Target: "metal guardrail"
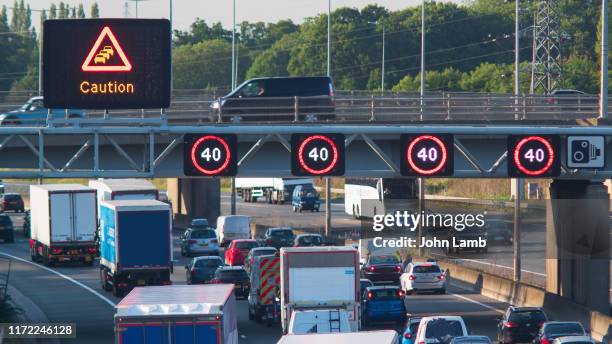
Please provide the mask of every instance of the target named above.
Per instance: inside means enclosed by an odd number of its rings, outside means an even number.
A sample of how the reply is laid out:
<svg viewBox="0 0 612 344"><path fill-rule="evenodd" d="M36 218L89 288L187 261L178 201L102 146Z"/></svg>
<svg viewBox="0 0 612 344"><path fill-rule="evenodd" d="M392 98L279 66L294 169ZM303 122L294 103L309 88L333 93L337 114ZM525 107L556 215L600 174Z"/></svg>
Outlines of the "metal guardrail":
<svg viewBox="0 0 612 344"><path fill-rule="evenodd" d="M323 122L350 123L379 122L383 123L425 121L501 121L540 120L563 121L598 118L599 108L599 97L590 95L565 95L561 96L486 94L460 93L433 93L422 98L416 94L374 95L367 96L343 92L333 97L236 98L231 100L231 105L226 104L219 109L210 106L219 101L205 96L192 94L180 95L176 94L169 109L117 110L108 111L96 110L87 111L87 119L124 120L126 125L133 124L142 125L144 119L166 121L170 124L186 124L193 125L223 122L236 123L255 123ZM2 124L46 126L46 118L37 117L6 121ZM70 109L62 113L54 113L52 119L65 119L64 124L76 122L91 122L72 119ZM5 104L0 104L0 113L18 108L20 104Z"/></svg>

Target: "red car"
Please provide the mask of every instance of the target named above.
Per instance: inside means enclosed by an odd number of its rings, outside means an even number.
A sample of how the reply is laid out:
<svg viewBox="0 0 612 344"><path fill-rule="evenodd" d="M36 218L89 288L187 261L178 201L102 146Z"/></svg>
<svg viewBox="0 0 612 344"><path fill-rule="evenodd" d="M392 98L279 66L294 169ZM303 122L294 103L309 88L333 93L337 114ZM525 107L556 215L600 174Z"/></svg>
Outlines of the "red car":
<svg viewBox="0 0 612 344"><path fill-rule="evenodd" d="M225 264L230 266L243 265L245 257L246 257L251 249L259 246L258 242L253 239L237 239L232 241L225 251Z"/></svg>

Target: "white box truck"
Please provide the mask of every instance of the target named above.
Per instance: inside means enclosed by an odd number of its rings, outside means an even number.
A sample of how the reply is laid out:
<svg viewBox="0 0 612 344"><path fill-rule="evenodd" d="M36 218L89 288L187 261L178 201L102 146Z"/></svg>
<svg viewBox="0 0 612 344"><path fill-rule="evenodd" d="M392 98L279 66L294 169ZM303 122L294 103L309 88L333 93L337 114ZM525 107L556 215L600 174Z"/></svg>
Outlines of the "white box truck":
<svg viewBox="0 0 612 344"><path fill-rule="evenodd" d="M314 334L288 335L283 336L276 344L310 344L314 343L321 344L397 344L399 340L399 337L396 331L390 330L382 330L378 331L370 331L347 333Z"/></svg>
<svg viewBox="0 0 612 344"><path fill-rule="evenodd" d="M151 182L145 179L135 179L104 179L90 180L88 184L89 187L95 189L97 192L98 205L101 201L118 200L140 200L145 199L158 200L159 192Z"/></svg>
<svg viewBox="0 0 612 344"><path fill-rule="evenodd" d="M77 184L53 184L51 185L30 185L31 228L30 251L32 261L41 261L46 265L52 265L57 262L72 261L80 261L87 265L92 265L98 249L95 244L95 235L97 227L97 214L96 193L93 189Z"/></svg>
<svg viewBox="0 0 612 344"><path fill-rule="evenodd" d="M359 272L358 251L352 247L296 247L292 248L281 248L281 322L284 333L299 333L354 332L358 331L360 324L359 287Z"/></svg>
<svg viewBox="0 0 612 344"><path fill-rule="evenodd" d="M236 302L233 292L233 284L218 284L214 285L183 285L138 287L134 289L116 305L115 324L115 344L156 344L160 343L175 344L198 344L203 343L226 344L238 344L238 339Z"/></svg>
<svg viewBox="0 0 612 344"><path fill-rule="evenodd" d="M293 190L297 185L304 185L313 186L313 178L236 178L235 181L236 189L238 196L242 197L245 202L256 202L258 198L264 198L268 203L281 204L291 201Z"/></svg>

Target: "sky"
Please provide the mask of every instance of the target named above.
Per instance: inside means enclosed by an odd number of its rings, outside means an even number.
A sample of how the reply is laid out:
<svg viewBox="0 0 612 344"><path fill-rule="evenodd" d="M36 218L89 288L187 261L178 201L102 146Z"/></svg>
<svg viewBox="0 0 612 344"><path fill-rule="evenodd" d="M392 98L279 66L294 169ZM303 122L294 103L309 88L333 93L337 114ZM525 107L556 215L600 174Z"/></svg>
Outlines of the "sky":
<svg viewBox="0 0 612 344"><path fill-rule="evenodd" d="M297 23L301 23L304 18L311 17L327 11L328 0L236 0L236 22L239 23L245 20L252 22L275 22L282 19L290 19ZM183 30L187 30L192 22L197 18L204 19L208 24L221 21L226 28L231 28L232 22L232 0L173 0L173 28ZM392 10L396 10L420 4L421 0L331 0L332 9L340 7L354 7L361 8L369 4L378 4ZM126 1L130 17L136 17L136 2L132 0L98 0L101 17L124 17ZM138 16L142 18L169 18L169 0L138 0ZM60 0L26 0L32 9L48 9L52 2L58 4ZM63 0L72 6L83 2L88 17L89 9L95 0ZM12 6L14 0L0 0L0 5ZM462 3L462 0L448 0L452 2ZM38 20L33 21L38 31Z"/></svg>

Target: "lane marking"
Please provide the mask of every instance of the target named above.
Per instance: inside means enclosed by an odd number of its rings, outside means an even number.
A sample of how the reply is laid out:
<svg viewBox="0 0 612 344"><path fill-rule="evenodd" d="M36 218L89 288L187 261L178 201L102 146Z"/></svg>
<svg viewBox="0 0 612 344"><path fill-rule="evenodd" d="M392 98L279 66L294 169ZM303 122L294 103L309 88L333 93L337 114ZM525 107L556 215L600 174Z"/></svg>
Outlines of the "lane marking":
<svg viewBox="0 0 612 344"><path fill-rule="evenodd" d="M503 265L499 264L495 264L487 262L470 259L459 259L459 260L471 262L479 264L481 264L493 266L500 267L507 269L512 269L514 268ZM546 274L541 273L528 270L524 269L521 270L524 272L525 272L544 277L546 277Z"/></svg>
<svg viewBox="0 0 612 344"><path fill-rule="evenodd" d="M90 292L103 301L115 309L116 304L112 301L106 297L95 290L84 284L68 276L47 267L41 265L21 258L4 252L0 252L0 254L11 258L21 262L26 263L44 270L48 272L52 273L77 285L81 287Z"/></svg>
<svg viewBox="0 0 612 344"><path fill-rule="evenodd" d="M484 303L478 301L459 294L453 293L448 293L451 295L455 297L481 306L487 309L492 310L501 314L504 314L504 311L497 309Z"/></svg>

